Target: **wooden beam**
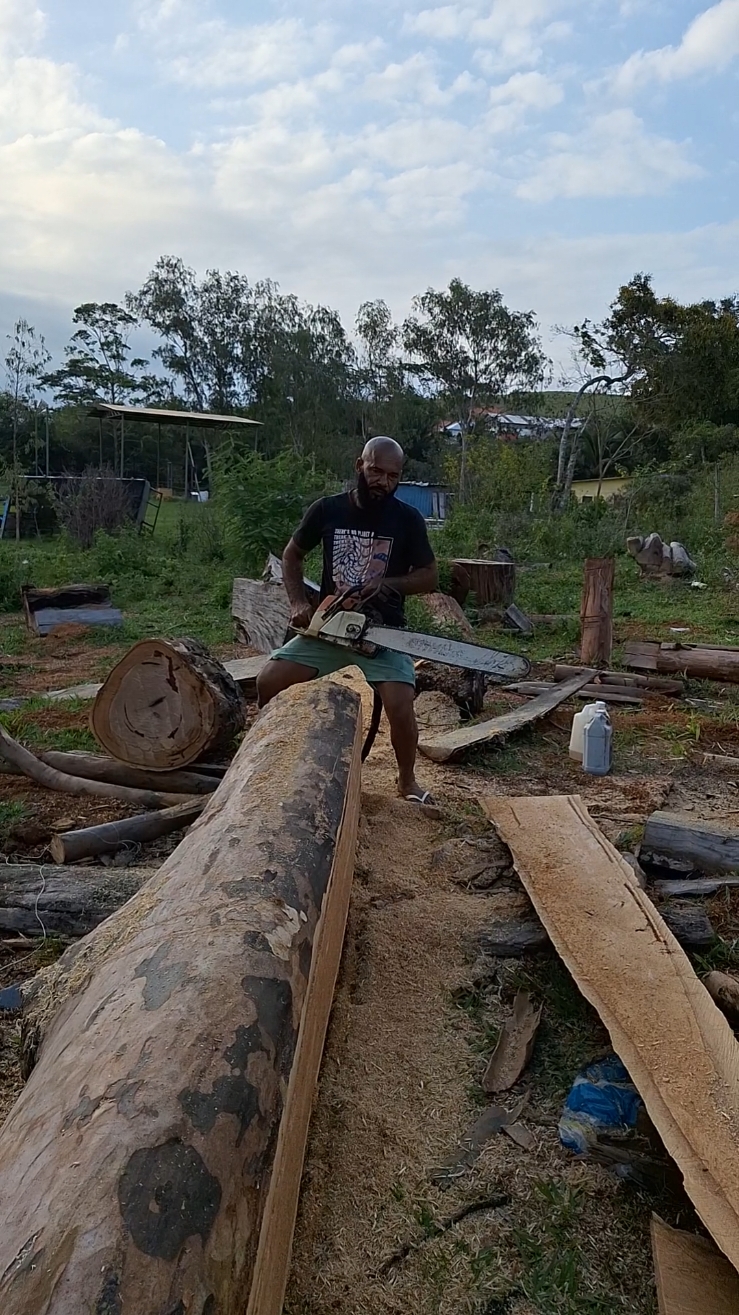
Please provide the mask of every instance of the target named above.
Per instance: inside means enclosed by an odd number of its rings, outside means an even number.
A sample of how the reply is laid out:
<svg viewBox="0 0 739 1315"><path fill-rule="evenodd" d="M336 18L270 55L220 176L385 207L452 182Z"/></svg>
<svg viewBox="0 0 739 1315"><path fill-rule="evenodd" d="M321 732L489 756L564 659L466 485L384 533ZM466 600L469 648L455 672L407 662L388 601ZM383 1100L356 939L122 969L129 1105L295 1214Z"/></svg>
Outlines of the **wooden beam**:
<svg viewBox="0 0 739 1315"><path fill-rule="evenodd" d="M589 684L582 687L575 696L579 699L589 700L598 699L607 703L639 705L643 704L643 691L635 687L602 686L597 684ZM505 689L516 693L535 696L558 688L558 683L547 681L524 681L505 686Z"/></svg>
<svg viewBox="0 0 739 1315"><path fill-rule="evenodd" d="M671 1228L655 1215L652 1215L651 1232L659 1315L736 1315L739 1310L739 1274L708 1238Z"/></svg>
<svg viewBox="0 0 739 1315"><path fill-rule="evenodd" d="M579 797L537 797L518 799L484 797L483 808L512 852L515 867L553 943L586 999L595 1007L608 1030L612 1044L627 1069L666 1148L683 1173L686 1191L719 1247L735 1265L739 1262L739 1043L648 896L637 887L632 870L596 826Z"/></svg>
<svg viewBox="0 0 739 1315"><path fill-rule="evenodd" d="M148 878L155 874L156 869L80 867L1 864L0 869L0 930L21 932L24 936L39 937L45 932L77 937L86 935L133 896Z"/></svg>
<svg viewBox="0 0 739 1315"><path fill-rule="evenodd" d="M23 1005L24 1040L40 1035L37 1063L0 1133L3 1191L0 1200L0 1308L5 1315L78 1315L82 1311L160 1315L188 1310L199 1315L281 1315L307 1132L340 956L352 880L360 797L361 724L358 694L333 682L320 681L281 693L254 726L202 818L143 891L43 974Z"/></svg>
<svg viewBox="0 0 739 1315"><path fill-rule="evenodd" d="M527 704L492 719L427 739L421 739L418 750L425 756L437 762L444 762L458 757L469 748L502 740L526 726L546 716L593 679L594 672L586 670L581 674L555 686Z"/></svg>
<svg viewBox="0 0 739 1315"><path fill-rule="evenodd" d="M642 855L663 855L694 864L698 869L713 872L739 872L739 831L720 824L697 818L691 814L659 810L651 814L647 821L641 846Z"/></svg>
<svg viewBox="0 0 739 1315"><path fill-rule="evenodd" d="M607 667L611 662L613 639L613 594L615 571L615 559L611 557L586 560L581 608L581 644L580 655L582 663L591 666Z"/></svg>

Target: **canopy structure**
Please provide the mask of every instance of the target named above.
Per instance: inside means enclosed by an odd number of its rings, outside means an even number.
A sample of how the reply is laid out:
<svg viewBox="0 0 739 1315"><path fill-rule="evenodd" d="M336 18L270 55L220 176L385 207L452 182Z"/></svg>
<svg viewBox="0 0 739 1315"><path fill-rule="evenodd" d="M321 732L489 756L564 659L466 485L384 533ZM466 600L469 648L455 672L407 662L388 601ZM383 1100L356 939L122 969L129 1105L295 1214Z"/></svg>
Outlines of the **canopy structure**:
<svg viewBox="0 0 739 1315"><path fill-rule="evenodd" d="M100 402L91 407L89 414L97 418L118 417L134 422L166 424L193 427L203 427L224 428L234 426L259 426L262 422L237 416L146 407L140 407L124 404L112 404Z"/></svg>

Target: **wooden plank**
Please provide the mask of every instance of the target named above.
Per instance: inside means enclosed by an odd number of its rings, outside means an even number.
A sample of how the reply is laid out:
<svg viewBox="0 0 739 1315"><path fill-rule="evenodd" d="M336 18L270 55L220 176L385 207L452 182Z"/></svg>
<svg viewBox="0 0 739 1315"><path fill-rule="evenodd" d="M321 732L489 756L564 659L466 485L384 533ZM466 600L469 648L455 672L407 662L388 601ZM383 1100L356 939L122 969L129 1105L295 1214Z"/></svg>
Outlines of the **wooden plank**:
<svg viewBox="0 0 739 1315"><path fill-rule="evenodd" d="M608 666L611 660L613 641L613 595L615 568L615 558L603 558L587 559L585 563L584 582L581 606L581 640L580 655L584 665Z"/></svg>
<svg viewBox="0 0 739 1315"><path fill-rule="evenodd" d="M639 705L643 703L643 692L635 687L602 686L597 684L589 684L579 690L576 697L585 700L598 699L607 703ZM535 696L557 688L561 682L533 681L524 681L503 687L512 692Z"/></svg>
<svg viewBox="0 0 739 1315"><path fill-rule="evenodd" d="M655 692L671 695L683 695L685 687L683 680L657 677L652 677L621 671L600 670L597 674L597 683L613 684L617 686L635 686ZM560 681L566 679L582 670L582 666L574 666L566 664L556 663L554 670L554 681Z"/></svg>
<svg viewBox="0 0 739 1315"><path fill-rule="evenodd" d="M630 867L600 831L578 797L538 797L518 799L485 797L481 802L486 813L512 851L514 865L552 941L586 999L595 1007L610 1034L612 1045L626 1067L667 1150L681 1170L687 1192L719 1247L735 1265L739 1262L739 1044L673 936L645 893L636 884Z"/></svg>
<svg viewBox="0 0 739 1315"><path fill-rule="evenodd" d="M739 831L714 822L697 818L691 814L658 810L650 815L646 824L641 849L643 855L654 854L677 858L684 862L693 863L698 869L712 872L739 872Z"/></svg>
<svg viewBox="0 0 739 1315"><path fill-rule="evenodd" d="M729 1262L706 1237L671 1228L654 1214L651 1223L651 1233L658 1302L660 1315L736 1315L739 1310L739 1275Z"/></svg>
<svg viewBox="0 0 739 1315"><path fill-rule="evenodd" d="M655 881L651 888L656 893L663 896L684 897L709 897L717 893L720 889L739 885L739 878L728 875L713 879L709 878L687 879L668 879Z"/></svg>
<svg viewBox="0 0 739 1315"><path fill-rule="evenodd" d="M593 679L594 672L587 670L568 681L557 685L525 705L484 722L472 725L419 742L419 750L425 756L437 762L444 762L458 757L471 747L502 740L526 726L546 716Z"/></svg>

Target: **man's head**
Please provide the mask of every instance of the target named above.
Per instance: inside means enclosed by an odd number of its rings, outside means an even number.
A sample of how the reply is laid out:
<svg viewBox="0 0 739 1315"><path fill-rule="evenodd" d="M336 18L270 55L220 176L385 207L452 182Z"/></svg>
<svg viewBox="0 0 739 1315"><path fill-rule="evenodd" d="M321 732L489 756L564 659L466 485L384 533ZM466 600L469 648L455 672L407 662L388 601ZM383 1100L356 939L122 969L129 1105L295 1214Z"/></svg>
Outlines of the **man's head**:
<svg viewBox="0 0 739 1315"><path fill-rule="evenodd" d="M403 450L395 440L387 436L378 436L368 441L356 463L357 481L357 496L360 506L364 509L376 506L386 498L394 494L399 482L405 458Z"/></svg>

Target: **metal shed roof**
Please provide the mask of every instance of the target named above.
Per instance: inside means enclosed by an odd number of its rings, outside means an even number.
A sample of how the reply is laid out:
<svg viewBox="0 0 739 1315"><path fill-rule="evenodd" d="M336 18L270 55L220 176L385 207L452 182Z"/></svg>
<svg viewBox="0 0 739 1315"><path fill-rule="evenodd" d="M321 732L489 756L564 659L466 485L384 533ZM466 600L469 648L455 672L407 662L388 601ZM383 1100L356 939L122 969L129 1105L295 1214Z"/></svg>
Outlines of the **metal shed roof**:
<svg viewBox="0 0 739 1315"><path fill-rule="evenodd" d="M263 423L239 416L146 407L138 407L125 404L110 404L100 402L90 408L89 415L97 417L120 416L130 421L201 427L260 426Z"/></svg>

